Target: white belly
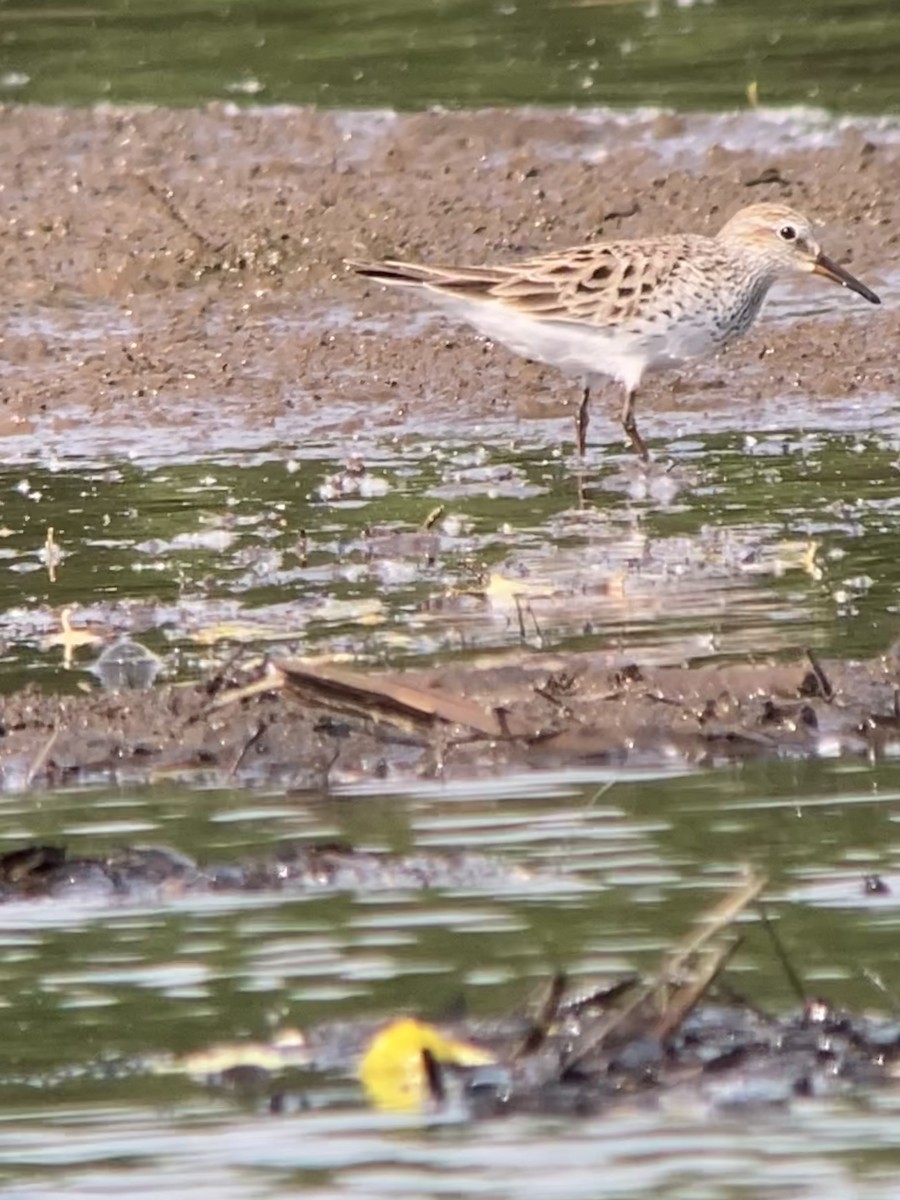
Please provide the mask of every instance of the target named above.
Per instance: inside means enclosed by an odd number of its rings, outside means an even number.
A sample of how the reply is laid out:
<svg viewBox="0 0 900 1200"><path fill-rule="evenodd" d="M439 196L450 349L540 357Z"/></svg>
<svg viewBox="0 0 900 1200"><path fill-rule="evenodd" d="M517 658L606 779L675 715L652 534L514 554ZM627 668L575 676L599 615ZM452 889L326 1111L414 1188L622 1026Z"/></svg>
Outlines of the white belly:
<svg viewBox="0 0 900 1200"><path fill-rule="evenodd" d="M452 298L432 292L428 297L447 314L469 323L486 336L522 356L540 361L582 378L603 375L615 378L630 388L635 388L646 370L659 370L677 366L684 360L713 352L717 347L707 330L691 326L668 330L665 334L651 330L610 330L574 323L544 320L521 314L497 304Z"/></svg>

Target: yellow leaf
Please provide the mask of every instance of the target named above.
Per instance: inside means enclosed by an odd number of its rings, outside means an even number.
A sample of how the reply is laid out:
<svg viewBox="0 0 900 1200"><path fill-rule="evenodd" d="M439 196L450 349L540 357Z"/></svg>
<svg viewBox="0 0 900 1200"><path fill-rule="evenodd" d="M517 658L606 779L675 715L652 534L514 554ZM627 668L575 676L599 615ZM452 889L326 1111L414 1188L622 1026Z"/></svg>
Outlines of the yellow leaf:
<svg viewBox="0 0 900 1200"><path fill-rule="evenodd" d="M411 1112L423 1109L429 1097L428 1081L422 1055L426 1050L441 1064L464 1066L486 1065L496 1061L493 1055L479 1047L448 1038L435 1027L411 1018L403 1018L394 1021L373 1037L359 1065L359 1077L371 1102L380 1109Z"/></svg>

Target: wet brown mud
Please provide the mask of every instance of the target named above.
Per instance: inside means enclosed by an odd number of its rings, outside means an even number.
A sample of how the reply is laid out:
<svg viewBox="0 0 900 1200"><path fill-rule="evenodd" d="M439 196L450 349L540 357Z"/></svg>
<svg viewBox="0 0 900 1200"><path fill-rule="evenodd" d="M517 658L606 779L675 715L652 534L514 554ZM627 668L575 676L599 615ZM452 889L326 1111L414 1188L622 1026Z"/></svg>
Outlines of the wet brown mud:
<svg viewBox="0 0 900 1200"><path fill-rule="evenodd" d="M28 688L4 698L0 744L0 778L8 791L85 781L153 781L169 777L200 782L274 783L300 792L366 782L463 778L512 770L557 769L581 765L706 766L763 755L894 757L900 738L900 664L893 654L866 663L809 660L786 663L746 663L681 667L642 667L591 654L507 655L504 665L456 666L388 674L337 672L341 687L314 665L300 687L288 659L278 668L233 671L190 686L157 685L150 690L58 697Z"/></svg>

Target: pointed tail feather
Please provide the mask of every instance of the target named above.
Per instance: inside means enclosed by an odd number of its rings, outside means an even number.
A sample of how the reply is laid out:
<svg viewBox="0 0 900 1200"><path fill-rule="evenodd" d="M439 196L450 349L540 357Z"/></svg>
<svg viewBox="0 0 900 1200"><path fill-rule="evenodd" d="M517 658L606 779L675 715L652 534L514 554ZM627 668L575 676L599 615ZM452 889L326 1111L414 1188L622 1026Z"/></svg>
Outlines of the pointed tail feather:
<svg viewBox="0 0 900 1200"><path fill-rule="evenodd" d="M406 286L421 285L428 280L429 270L425 268L393 260L369 263L346 259L344 263L359 275L387 284Z"/></svg>
<svg viewBox="0 0 900 1200"><path fill-rule="evenodd" d="M455 294L482 295L488 292L506 276L503 269L484 267L452 267L430 266L391 260L373 263L345 260L346 265L360 275L387 285L423 287Z"/></svg>

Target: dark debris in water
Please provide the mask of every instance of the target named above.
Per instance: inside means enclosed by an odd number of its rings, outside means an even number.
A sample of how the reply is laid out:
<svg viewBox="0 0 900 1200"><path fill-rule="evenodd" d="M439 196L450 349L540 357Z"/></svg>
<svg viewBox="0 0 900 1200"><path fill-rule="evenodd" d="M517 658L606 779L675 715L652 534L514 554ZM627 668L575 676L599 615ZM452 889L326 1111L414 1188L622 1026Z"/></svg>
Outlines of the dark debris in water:
<svg viewBox="0 0 900 1200"><path fill-rule="evenodd" d="M494 1019L460 1019L435 1025L404 1014L389 1020L323 1023L304 1030L280 1030L267 1045L244 1043L216 1046L158 1066L245 1093L249 1086L278 1112L299 1105L284 1084L284 1073L297 1067L322 1073L356 1073L370 1101L380 1108L422 1112L465 1119L495 1117L522 1112L579 1116L607 1112L617 1106L666 1102L743 1111L785 1105L798 1098L831 1096L887 1084L896 1078L900 1061L900 1020L842 1011L805 990L758 899L766 880L750 874L704 913L677 944L663 953L657 970L648 976L629 975L576 993L559 973L518 1013ZM734 990L726 971L745 939L763 929L798 995L799 1007L783 1015L774 1015ZM750 919L756 906L763 920L756 926Z"/></svg>
<svg viewBox="0 0 900 1200"><path fill-rule="evenodd" d="M355 1077L370 1104L382 1109L458 1121L493 1119L526 1112L568 1118L603 1115L620 1109L675 1103L680 1111L751 1111L784 1107L797 1100L847 1095L892 1085L900 1072L900 1019L842 1010L806 989L760 900L766 879L751 872L702 913L677 943L664 951L655 970L574 987L562 972L554 975L514 1012L492 1017L458 1015L435 1023L404 1013L276 1029L265 1042L215 1043L183 1055L153 1054L122 1060L103 1059L73 1072L107 1081L136 1073L186 1076L277 1113L300 1113L323 1106L323 1081L340 1079L340 1104L347 1103L347 1077ZM128 848L107 856L71 857L59 847L33 845L0 857L0 898L70 897L74 891L104 888L113 896L179 895L197 889L452 886L501 881L505 868L478 855L361 855L344 846L281 847L269 858L226 867L202 867L169 848ZM737 989L728 972L746 940L766 936L798 997L795 1009L776 1015ZM63 1069L50 1078L27 1080L28 1086L58 1086L75 1076ZM5 1087L23 1083L16 1075L3 1075Z"/></svg>
<svg viewBox="0 0 900 1200"><path fill-rule="evenodd" d="M53 845L28 845L0 856L0 902L36 899L74 899L115 902L173 900L187 895L216 892L310 891L410 889L487 886L499 887L525 883L532 875L525 869L482 854L436 854L417 852L403 855L359 851L348 845L335 843L319 845L279 845L269 857L257 857L233 863L201 865L170 847L126 847L107 853L90 856L69 853L66 848Z"/></svg>
<svg viewBox="0 0 900 1200"><path fill-rule="evenodd" d="M525 1040L505 1055L505 1073L481 1078L479 1067L460 1073L460 1087L473 1112L488 1116L518 1110L590 1113L620 1103L675 1094L721 1108L783 1105L798 1097L833 1095L894 1080L900 1060L900 1020L839 1011L826 1001L807 994L762 906L762 926L801 1003L798 1010L774 1016L733 989L725 971L746 935L746 916L757 903L765 879L751 875L702 916L677 946L664 953L657 972L649 978L628 977L616 985L571 999L562 979L551 981L546 998L528 1024Z"/></svg>

